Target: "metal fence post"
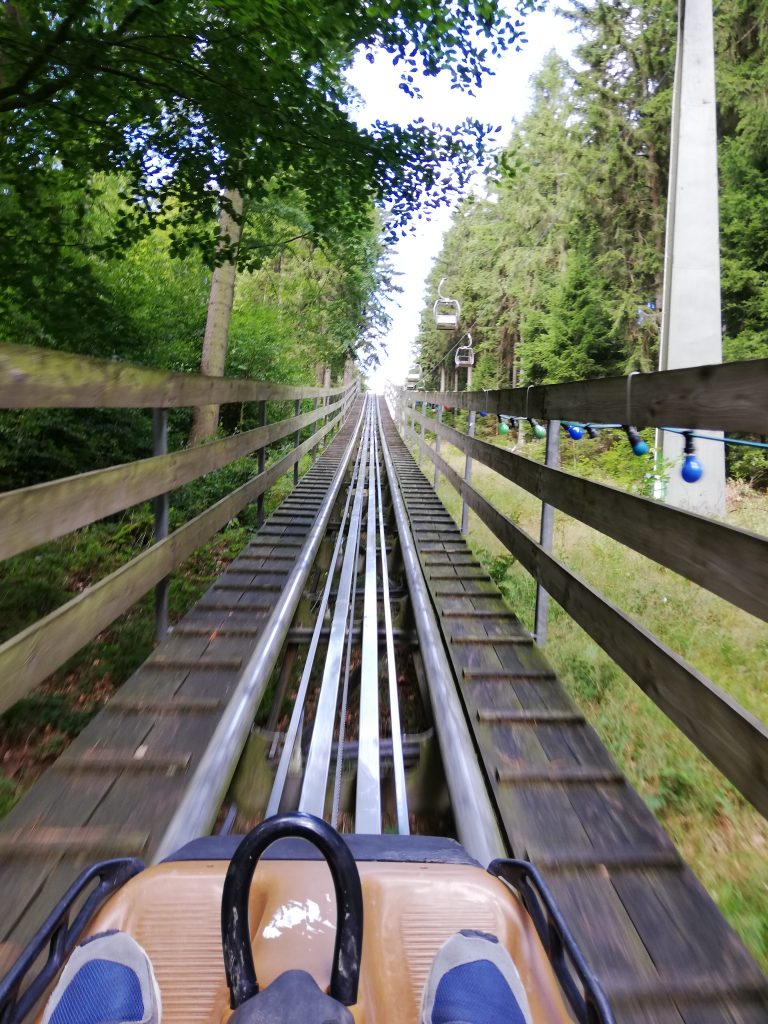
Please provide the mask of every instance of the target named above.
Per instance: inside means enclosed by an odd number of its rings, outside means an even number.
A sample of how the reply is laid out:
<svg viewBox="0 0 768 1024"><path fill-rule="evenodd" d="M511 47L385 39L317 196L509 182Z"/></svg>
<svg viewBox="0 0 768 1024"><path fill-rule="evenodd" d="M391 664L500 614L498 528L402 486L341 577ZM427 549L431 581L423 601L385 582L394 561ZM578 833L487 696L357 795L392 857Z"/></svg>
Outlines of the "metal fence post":
<svg viewBox="0 0 768 1024"><path fill-rule="evenodd" d="M546 642L548 620L549 594L537 582L534 621L534 635L537 645L544 646ZM545 464L550 468L559 468L560 420L552 420L548 422L547 430ZM554 520L554 507L544 502L541 511L540 542L545 551L550 552L552 547Z"/></svg>
<svg viewBox="0 0 768 1024"><path fill-rule="evenodd" d="M295 488L298 485L299 479L299 462L298 460L294 463L293 470L293 482ZM294 409L295 416L299 416L301 412L301 400L295 400ZM294 448L297 449L300 444L300 430L297 430L294 434Z"/></svg>
<svg viewBox="0 0 768 1024"><path fill-rule="evenodd" d="M316 444L311 450L311 459L313 463L316 461L318 452L318 447ZM313 411L316 411L318 407L318 398L315 398L313 402ZM316 419L312 427L312 431L316 432L318 428L317 425L317 421Z"/></svg>
<svg viewBox="0 0 768 1024"><path fill-rule="evenodd" d="M257 529L263 525L264 521L264 502L265 496L262 492L257 499ZM262 427L266 425L267 419L267 409L266 400L261 400L258 404L258 426ZM263 445L258 451L258 474L264 473L265 468L266 450Z"/></svg>
<svg viewBox="0 0 768 1024"><path fill-rule="evenodd" d="M441 365L440 378L440 389L441 393L445 393L446 383L446 371L444 363ZM439 470L435 462L434 475L434 479L433 483L434 489L437 492L439 484ZM436 419L438 423L442 422L443 404L438 404L436 411ZM439 456L440 450L440 437L436 432L435 439L435 454Z"/></svg>
<svg viewBox="0 0 768 1024"><path fill-rule="evenodd" d="M469 507L464 499L462 507L461 534L466 535L468 531L469 519ZM469 414L467 435L473 438L475 434L476 414L476 410L471 410ZM472 459L467 454L465 459L464 480L468 485L471 481Z"/></svg>
<svg viewBox="0 0 768 1024"><path fill-rule="evenodd" d="M437 492L439 484L439 471L437 463L435 463L434 474L434 479L433 483L434 489ZM438 405L436 413L436 422L441 424L443 415L443 405ZM436 432L435 437L435 453L437 456L440 452L440 436Z"/></svg>
<svg viewBox="0 0 768 1024"><path fill-rule="evenodd" d="M418 434L415 418L419 402L415 399L412 406L413 412L412 427L414 439L416 446L416 453L415 458L416 464L420 467L423 461L422 442L423 426L419 424ZM424 402L421 400L421 415L424 416Z"/></svg>
<svg viewBox="0 0 768 1024"><path fill-rule="evenodd" d="M155 639L158 643L167 635L169 626L169 614L168 609L170 576L166 576L155 585ZM152 411L153 443L153 455L160 456L168 454L168 433L167 429L168 417L167 409L155 407ZM157 543L166 538L169 532L169 493L163 493L152 500L154 516L154 538Z"/></svg>
<svg viewBox="0 0 768 1024"><path fill-rule="evenodd" d="M326 390L331 387L331 371L330 367L326 366L323 372L323 386ZM327 434L323 442L323 447L324 451L328 447L329 441ZM323 405L328 406L330 400L327 395L323 399ZM326 414L323 419L323 427L326 426L328 418Z"/></svg>

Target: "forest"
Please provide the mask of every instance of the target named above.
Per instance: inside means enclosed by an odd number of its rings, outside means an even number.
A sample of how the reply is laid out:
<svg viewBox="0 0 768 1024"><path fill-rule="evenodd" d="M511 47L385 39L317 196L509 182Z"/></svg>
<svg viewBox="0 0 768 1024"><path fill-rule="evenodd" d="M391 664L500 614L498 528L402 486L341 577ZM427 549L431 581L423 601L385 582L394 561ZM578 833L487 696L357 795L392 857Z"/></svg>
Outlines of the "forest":
<svg viewBox="0 0 768 1024"><path fill-rule="evenodd" d="M570 380L655 369L658 359L677 4L670 1L641 3L575 2L564 9L577 41L570 65L552 52L534 78L530 112L516 124L481 193L469 194L459 205L430 276L418 343L418 357L431 385L439 385L438 364L458 339L434 328L431 312L439 280L445 276L447 293L462 300L462 330L471 332L477 357L472 386L483 388ZM723 340L725 360L755 358L768 354L768 111L764 102L768 85L768 4L726 0L715 9L720 195ZM768 472L762 453L731 457L730 472L766 485Z"/></svg>

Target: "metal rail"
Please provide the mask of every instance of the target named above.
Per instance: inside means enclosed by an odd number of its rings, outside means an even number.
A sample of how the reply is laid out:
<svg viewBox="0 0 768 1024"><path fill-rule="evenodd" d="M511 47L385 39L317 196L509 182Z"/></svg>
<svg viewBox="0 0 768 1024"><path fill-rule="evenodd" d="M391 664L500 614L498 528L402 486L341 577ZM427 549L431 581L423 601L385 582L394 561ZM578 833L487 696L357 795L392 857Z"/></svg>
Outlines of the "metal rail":
<svg viewBox="0 0 768 1024"><path fill-rule="evenodd" d="M363 451L361 468L357 483L347 543L338 586L338 594L332 622L327 654L301 793L299 809L323 818L340 674L344 649L345 631L353 574L356 570L356 545L361 527L367 457L366 449L369 431L369 417L366 409L362 446Z"/></svg>
<svg viewBox="0 0 768 1024"><path fill-rule="evenodd" d="M376 439L376 487L379 517L380 545L382 564L382 593L384 614L388 677L388 687L393 755L393 765L398 833L409 834L409 823L400 718L391 606L390 601L388 568L385 538L381 475L379 456L379 437L384 448L383 430L377 402L376 411L378 429Z"/></svg>
<svg viewBox="0 0 768 1024"><path fill-rule="evenodd" d="M330 813L330 821L338 823L340 809L342 762L356 760L356 803L354 827L357 833L376 834L382 831L382 752L391 753L398 832L408 833L409 825L398 695L383 509L378 411L374 400L367 401L362 435L312 636L266 812L267 817L280 811L290 767L301 766L301 749L297 746L320 637L327 635L328 641L310 744L303 773L299 809L323 816L326 808L331 757L336 754ZM357 742L345 742L353 646L357 636L360 642L360 698ZM379 698L380 648L382 640L386 655L392 739L381 739ZM362 534L366 533L363 578L358 580ZM355 616L358 588L362 591L362 623ZM335 600L330 631L325 625L330 599ZM339 677L343 678L340 710L339 705ZM337 721L339 741L332 742Z"/></svg>
<svg viewBox="0 0 768 1024"><path fill-rule="evenodd" d="M256 710L284 642L291 621L357 446L351 477L312 635L265 815L272 816L280 811L290 770L302 764L300 737L308 693L331 601L333 610L310 744L303 772L298 809L325 816L332 756L336 753L331 816L338 817L340 764L356 754L357 785L354 831L370 834L382 831L382 780L379 717L380 642L386 662L392 737L384 741L392 760L398 832L408 833L409 825L398 694L384 518L383 473L387 474L448 786L459 836L470 853L485 863L506 851L472 744L415 554L377 403L368 398L307 542L289 579L268 628L252 656L235 693L158 848L156 859L160 859L189 839L210 829L246 740ZM357 745L344 743L344 725L339 714L339 687L344 679L341 715L346 714L353 638L359 625L361 641L359 733ZM355 619L357 590L362 590L362 623ZM365 553L362 583L358 572L363 532ZM333 745L337 721L341 740Z"/></svg>
<svg viewBox="0 0 768 1024"><path fill-rule="evenodd" d="M375 440L376 418L374 402L368 401L368 469L366 546L359 728L359 745L356 794L355 831L359 833L381 833L381 793L379 751L379 707L378 694L379 672L378 642L377 555L377 522Z"/></svg>
<svg viewBox="0 0 768 1024"><path fill-rule="evenodd" d="M183 797L156 850L154 862L158 862L191 839L210 832L236 767L238 758L248 737L254 717L268 680L279 655L322 539L325 534L335 502L352 456L362 420L361 416L344 453L306 542L290 574L265 631L261 636L204 754L201 758Z"/></svg>
<svg viewBox="0 0 768 1024"><path fill-rule="evenodd" d="M318 645L320 640L336 569L345 534L344 530L348 517L351 502L360 469L362 446L359 446L339 530L330 563L326 582L317 612L316 624L312 635L295 701L265 816L269 817L279 813L280 805L303 716L303 711Z"/></svg>
<svg viewBox="0 0 768 1024"><path fill-rule="evenodd" d="M385 442L382 448L410 595L442 758L459 838L468 852L483 864L506 854L505 846L466 722L450 664L439 637L440 633L413 542L391 455Z"/></svg>

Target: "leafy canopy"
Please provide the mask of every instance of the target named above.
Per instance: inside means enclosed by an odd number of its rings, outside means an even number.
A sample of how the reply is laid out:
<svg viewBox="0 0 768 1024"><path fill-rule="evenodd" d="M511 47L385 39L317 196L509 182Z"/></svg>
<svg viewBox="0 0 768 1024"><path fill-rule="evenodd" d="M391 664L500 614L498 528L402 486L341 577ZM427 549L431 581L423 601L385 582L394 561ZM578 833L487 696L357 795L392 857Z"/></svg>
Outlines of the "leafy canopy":
<svg viewBox="0 0 768 1024"><path fill-rule="evenodd" d="M456 88L473 88L487 69L487 58L523 40L521 21L507 16L497 0L373 0L259 0L222 0L209 4L177 0L47 0L6 4L0 16L0 120L13 161L2 168L3 194L14 202L42 202L51 174L63 170L85 179L95 171L120 171L129 203L118 225L117 248L159 223L170 227L179 245L197 244L213 254L216 235L212 217L220 191L235 188L256 199L277 174L288 188L301 188L318 229L368 217L372 199L390 204L389 231L401 229L418 205L438 206L464 184L476 159L483 157L486 129L471 120L452 132L417 120L405 127L379 122L367 130L354 124L349 113L350 93L343 74L356 53L387 54L402 69L401 89L418 94L417 76L448 73Z"/></svg>

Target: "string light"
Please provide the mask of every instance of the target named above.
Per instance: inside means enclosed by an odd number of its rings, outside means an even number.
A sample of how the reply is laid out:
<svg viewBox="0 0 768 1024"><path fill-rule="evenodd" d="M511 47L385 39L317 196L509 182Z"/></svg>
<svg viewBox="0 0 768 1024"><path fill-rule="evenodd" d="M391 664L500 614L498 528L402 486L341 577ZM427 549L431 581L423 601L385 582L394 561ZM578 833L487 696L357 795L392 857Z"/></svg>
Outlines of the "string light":
<svg viewBox="0 0 768 1024"><path fill-rule="evenodd" d="M696 483L703 475L703 468L695 453L695 446L692 431L683 431L684 441L684 460L681 469L681 475L683 480L687 483Z"/></svg>
<svg viewBox="0 0 768 1024"><path fill-rule="evenodd" d="M573 441L581 440L584 436L585 432L585 428L579 424L571 422L561 424Z"/></svg>
<svg viewBox="0 0 768 1024"><path fill-rule="evenodd" d="M538 421L528 416L528 422L532 429L535 437L538 439L542 439L546 437L547 432L545 427L541 425Z"/></svg>
<svg viewBox="0 0 768 1024"><path fill-rule="evenodd" d="M621 425L626 434L634 454L639 457L648 453L649 449L649 445L640 435L636 427L629 425Z"/></svg>

